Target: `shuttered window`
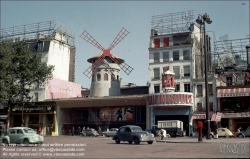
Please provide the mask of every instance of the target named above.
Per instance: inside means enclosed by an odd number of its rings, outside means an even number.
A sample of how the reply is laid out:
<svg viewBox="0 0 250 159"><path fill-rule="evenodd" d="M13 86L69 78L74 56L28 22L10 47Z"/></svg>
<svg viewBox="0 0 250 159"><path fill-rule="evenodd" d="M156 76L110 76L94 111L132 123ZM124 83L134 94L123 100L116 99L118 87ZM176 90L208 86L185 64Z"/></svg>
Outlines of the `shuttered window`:
<svg viewBox="0 0 250 159"><path fill-rule="evenodd" d="M163 62L169 62L169 52L163 52Z"/></svg>
<svg viewBox="0 0 250 159"><path fill-rule="evenodd" d="M160 69L158 68L154 68L154 79L160 79Z"/></svg>
<svg viewBox="0 0 250 159"><path fill-rule="evenodd" d="M169 38L164 38L164 47L168 47L169 45Z"/></svg>
<svg viewBox="0 0 250 159"><path fill-rule="evenodd" d="M184 68L184 75L185 77L190 76L190 66L186 66L182 67Z"/></svg>
<svg viewBox="0 0 250 159"><path fill-rule="evenodd" d="M154 39L154 42L155 48L159 48L160 46L160 39Z"/></svg>

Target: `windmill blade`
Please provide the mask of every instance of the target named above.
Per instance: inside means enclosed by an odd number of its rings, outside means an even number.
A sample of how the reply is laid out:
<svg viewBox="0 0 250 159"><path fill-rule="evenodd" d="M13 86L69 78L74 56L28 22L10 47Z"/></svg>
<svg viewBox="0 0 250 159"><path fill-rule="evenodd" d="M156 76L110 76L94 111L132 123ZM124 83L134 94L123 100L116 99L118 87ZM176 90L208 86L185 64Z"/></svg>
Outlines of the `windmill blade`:
<svg viewBox="0 0 250 159"><path fill-rule="evenodd" d="M108 49L108 50L112 50L122 39L125 39L123 38L129 34L129 32L124 28L123 27L113 41Z"/></svg>
<svg viewBox="0 0 250 159"><path fill-rule="evenodd" d="M89 78L96 72L97 68L98 68L105 57L102 53L102 55L88 68L88 69L83 72L83 74Z"/></svg>
<svg viewBox="0 0 250 159"><path fill-rule="evenodd" d="M133 68L125 63L120 63L119 60L117 60L111 53L109 56L115 63L119 65L122 70L128 75L132 72Z"/></svg>
<svg viewBox="0 0 250 159"><path fill-rule="evenodd" d="M86 41L94 46L100 50L102 51L105 49L90 35L86 30L79 36Z"/></svg>

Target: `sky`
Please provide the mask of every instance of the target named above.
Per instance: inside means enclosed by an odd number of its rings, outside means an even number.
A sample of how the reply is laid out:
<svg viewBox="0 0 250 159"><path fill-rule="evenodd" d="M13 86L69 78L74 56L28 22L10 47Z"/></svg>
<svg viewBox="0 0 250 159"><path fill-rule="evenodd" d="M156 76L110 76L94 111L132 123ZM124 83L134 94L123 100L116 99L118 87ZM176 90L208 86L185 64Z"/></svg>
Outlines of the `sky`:
<svg viewBox="0 0 250 159"><path fill-rule="evenodd" d="M212 41L218 41L221 36L227 35L232 39L241 39L249 37L250 27L250 19L249 14L250 5L249 1L235 1L231 0L217 1L158 1L83 1L80 0L76 1L13 1L1 0L1 29L5 28L54 20L59 23L73 30L75 34L76 57L75 66L75 82L80 84L85 88L90 88L91 83L91 79L87 78L83 73L91 64L86 61L88 59L101 52L101 51L85 41L80 37L81 33L85 30L99 42L105 49L108 48L116 36L123 27L130 32L111 52L126 61L124 62L135 69L128 75L121 71L120 78L122 78L122 84L134 83L138 86L145 86L149 78L149 52L149 48L151 25L151 17L155 15L160 15L194 10L194 22L198 15L207 13L213 22L209 25L206 25L206 32L212 37Z"/></svg>

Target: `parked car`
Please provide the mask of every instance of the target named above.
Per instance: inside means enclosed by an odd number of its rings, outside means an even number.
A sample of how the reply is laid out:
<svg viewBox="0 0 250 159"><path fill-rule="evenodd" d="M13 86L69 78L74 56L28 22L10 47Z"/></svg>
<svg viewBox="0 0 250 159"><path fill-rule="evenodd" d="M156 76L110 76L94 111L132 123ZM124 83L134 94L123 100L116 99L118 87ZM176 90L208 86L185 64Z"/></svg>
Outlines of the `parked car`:
<svg viewBox="0 0 250 159"><path fill-rule="evenodd" d="M244 130L239 132L239 134L238 132L236 136L239 137L245 137L250 136L250 125L244 132Z"/></svg>
<svg viewBox="0 0 250 159"><path fill-rule="evenodd" d="M116 134L114 135L112 139L115 140L116 144L119 144L121 140L122 141L125 142L129 142L129 144L132 144L133 141L135 145L136 144L140 144L140 142L147 142L148 144L152 144L154 140L155 142L154 134L142 130L141 127L134 125L127 125L120 127Z"/></svg>
<svg viewBox="0 0 250 159"><path fill-rule="evenodd" d="M233 134L229 129L225 128L219 128L217 129L218 137L230 137L235 136ZM211 137L214 137L214 133L212 131L211 133Z"/></svg>
<svg viewBox="0 0 250 159"><path fill-rule="evenodd" d="M37 134L32 128L24 127L15 127L11 128L6 132L2 138L2 142L4 145L8 145L12 143L19 144L24 144L26 146L30 144L36 144L41 145L44 141L44 137L40 135Z"/></svg>
<svg viewBox="0 0 250 159"><path fill-rule="evenodd" d="M103 136L108 137L113 137L116 133L118 130L118 128L113 128L109 129L109 131L102 132Z"/></svg>
<svg viewBox="0 0 250 159"><path fill-rule="evenodd" d="M95 129L91 128L90 129L86 129L84 132L80 132L80 135L83 136L90 136L88 137L92 136L97 137L99 136L99 134Z"/></svg>

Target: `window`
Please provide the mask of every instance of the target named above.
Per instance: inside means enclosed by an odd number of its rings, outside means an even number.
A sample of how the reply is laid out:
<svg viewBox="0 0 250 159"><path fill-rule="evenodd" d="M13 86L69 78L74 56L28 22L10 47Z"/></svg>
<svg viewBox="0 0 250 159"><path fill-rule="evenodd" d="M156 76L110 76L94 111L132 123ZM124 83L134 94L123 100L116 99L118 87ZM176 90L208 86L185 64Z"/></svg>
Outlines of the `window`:
<svg viewBox="0 0 250 159"><path fill-rule="evenodd" d="M180 84L176 84L175 87L175 92L180 92Z"/></svg>
<svg viewBox="0 0 250 159"><path fill-rule="evenodd" d="M40 42L36 45L39 45L37 47L37 51L43 51L43 42Z"/></svg>
<svg viewBox="0 0 250 159"><path fill-rule="evenodd" d="M106 72L104 75L104 81L108 81L108 74Z"/></svg>
<svg viewBox="0 0 250 159"><path fill-rule="evenodd" d="M226 77L227 85L228 86L232 85L232 77Z"/></svg>
<svg viewBox="0 0 250 159"><path fill-rule="evenodd" d="M212 111L213 111L213 102L209 102L209 110Z"/></svg>
<svg viewBox="0 0 250 159"><path fill-rule="evenodd" d="M183 53L183 60L190 60L190 51L188 50L184 50Z"/></svg>
<svg viewBox="0 0 250 159"><path fill-rule="evenodd" d="M9 134L10 133L11 134L15 134L15 130L10 130Z"/></svg>
<svg viewBox="0 0 250 159"><path fill-rule="evenodd" d="M190 66L184 66L184 77L187 77L188 76L189 78L190 74Z"/></svg>
<svg viewBox="0 0 250 159"><path fill-rule="evenodd" d="M179 61L179 51L174 51L173 54L173 61Z"/></svg>
<svg viewBox="0 0 250 159"><path fill-rule="evenodd" d="M163 62L169 62L169 52L163 52Z"/></svg>
<svg viewBox="0 0 250 159"><path fill-rule="evenodd" d="M169 45L169 38L165 38L163 39L164 41L163 40L164 44L163 43L164 47L168 47Z"/></svg>
<svg viewBox="0 0 250 159"><path fill-rule="evenodd" d="M38 101L38 93L34 93L35 97L35 101Z"/></svg>
<svg viewBox="0 0 250 159"><path fill-rule="evenodd" d="M184 84L184 92L190 92L190 84Z"/></svg>
<svg viewBox="0 0 250 159"><path fill-rule="evenodd" d="M203 93L202 90L203 92L202 85L197 85L197 96L203 96Z"/></svg>
<svg viewBox="0 0 250 159"><path fill-rule="evenodd" d="M101 81L101 76L98 72L97 77L97 81Z"/></svg>
<svg viewBox="0 0 250 159"><path fill-rule="evenodd" d="M208 93L209 95L213 95L213 91L212 84L208 84Z"/></svg>
<svg viewBox="0 0 250 159"><path fill-rule="evenodd" d="M22 130L20 129L18 129L17 132L17 134L23 134Z"/></svg>
<svg viewBox="0 0 250 159"><path fill-rule="evenodd" d="M154 53L154 63L160 62L159 61L159 53Z"/></svg>
<svg viewBox="0 0 250 159"><path fill-rule="evenodd" d="M158 68L154 68L154 79L160 79L160 69Z"/></svg>
<svg viewBox="0 0 250 159"><path fill-rule="evenodd" d="M197 103L197 111L203 111L202 104L203 103Z"/></svg>
<svg viewBox="0 0 250 159"><path fill-rule="evenodd" d="M180 77L180 73L179 66L173 66L173 71L175 74L176 79L177 78Z"/></svg>
<svg viewBox="0 0 250 159"><path fill-rule="evenodd" d="M158 85L156 86L154 86L154 93L159 93L160 91L160 86Z"/></svg>
<svg viewBox="0 0 250 159"><path fill-rule="evenodd" d="M155 48L159 48L160 46L160 39L154 39L154 42Z"/></svg>
<svg viewBox="0 0 250 159"><path fill-rule="evenodd" d="M111 80L114 81L115 79L115 75L113 73L111 76Z"/></svg>

